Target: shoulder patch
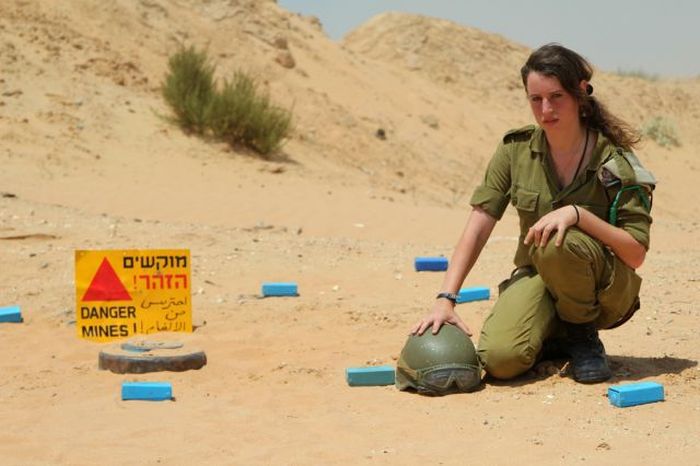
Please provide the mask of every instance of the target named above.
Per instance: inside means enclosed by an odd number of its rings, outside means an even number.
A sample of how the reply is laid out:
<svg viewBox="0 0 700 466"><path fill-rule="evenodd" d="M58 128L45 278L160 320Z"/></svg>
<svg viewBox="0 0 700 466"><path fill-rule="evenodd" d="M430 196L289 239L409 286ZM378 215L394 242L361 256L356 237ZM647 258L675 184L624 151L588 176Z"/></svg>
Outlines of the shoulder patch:
<svg viewBox="0 0 700 466"><path fill-rule="evenodd" d="M634 185L638 184L647 186L648 189L654 189L656 184L656 180L652 173L643 167L634 153L617 149L606 162L602 164L598 173L598 177L605 187L609 187L619 183L623 186Z"/></svg>
<svg viewBox="0 0 700 466"><path fill-rule="evenodd" d="M532 134L536 128L534 125L528 125L523 127L509 130L503 137L503 141L504 143L529 140Z"/></svg>

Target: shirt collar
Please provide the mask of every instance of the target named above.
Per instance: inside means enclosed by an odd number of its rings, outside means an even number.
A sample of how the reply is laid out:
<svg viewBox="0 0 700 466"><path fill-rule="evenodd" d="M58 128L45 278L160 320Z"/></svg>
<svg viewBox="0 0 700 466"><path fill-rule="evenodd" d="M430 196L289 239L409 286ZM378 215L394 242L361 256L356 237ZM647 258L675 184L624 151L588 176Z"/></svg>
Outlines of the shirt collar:
<svg viewBox="0 0 700 466"><path fill-rule="evenodd" d="M614 145L610 142L608 138L599 131L594 129L590 129L591 133L598 133L597 141L592 153L590 161L587 166L587 170L592 171L596 171L605 161L610 153L614 151ZM549 150L544 131L539 125L532 134L529 145L532 153L537 154L547 155Z"/></svg>
<svg viewBox="0 0 700 466"><path fill-rule="evenodd" d="M538 126L533 133L530 140L530 147L532 153L548 154L548 145L546 139L545 134L542 128Z"/></svg>

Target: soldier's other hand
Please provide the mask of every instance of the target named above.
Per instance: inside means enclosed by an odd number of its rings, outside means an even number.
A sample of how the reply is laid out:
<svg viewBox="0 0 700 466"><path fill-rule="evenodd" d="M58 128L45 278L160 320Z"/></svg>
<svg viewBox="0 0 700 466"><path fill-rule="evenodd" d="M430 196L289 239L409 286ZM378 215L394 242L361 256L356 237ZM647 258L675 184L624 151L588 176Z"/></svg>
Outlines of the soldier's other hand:
<svg viewBox="0 0 700 466"><path fill-rule="evenodd" d="M576 224L577 220L576 210L571 206L567 205L551 212L542 217L529 229L524 241L525 245L533 244L538 247L544 247L549 239L553 232L556 232L555 243L557 247L562 244L566 230L570 227Z"/></svg>

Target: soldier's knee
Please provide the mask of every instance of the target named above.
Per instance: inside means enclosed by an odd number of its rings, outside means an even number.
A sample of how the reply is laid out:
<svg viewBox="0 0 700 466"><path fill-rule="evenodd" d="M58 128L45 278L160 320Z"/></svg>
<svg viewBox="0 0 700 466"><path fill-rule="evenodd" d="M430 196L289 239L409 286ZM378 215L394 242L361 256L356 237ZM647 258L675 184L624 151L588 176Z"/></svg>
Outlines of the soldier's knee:
<svg viewBox="0 0 700 466"><path fill-rule="evenodd" d="M564 240L561 246L556 246L553 238L548 241L546 245L542 247L533 246L530 251L531 256L538 269L545 268L555 268L560 264L569 264L582 261L590 262L602 255L602 246L595 240L583 232L574 228L570 228L566 233Z"/></svg>
<svg viewBox="0 0 700 466"><path fill-rule="evenodd" d="M492 345L479 349L478 353L483 366L486 372L495 378L504 380L513 378L524 373L534 365L536 355L534 350L530 345L519 348L503 344L505 345Z"/></svg>
<svg viewBox="0 0 700 466"><path fill-rule="evenodd" d="M533 261L539 268L549 268L557 264L566 262L571 260L572 256L571 243L565 240L564 244L558 248L553 241L549 241L544 247L533 247L531 251Z"/></svg>

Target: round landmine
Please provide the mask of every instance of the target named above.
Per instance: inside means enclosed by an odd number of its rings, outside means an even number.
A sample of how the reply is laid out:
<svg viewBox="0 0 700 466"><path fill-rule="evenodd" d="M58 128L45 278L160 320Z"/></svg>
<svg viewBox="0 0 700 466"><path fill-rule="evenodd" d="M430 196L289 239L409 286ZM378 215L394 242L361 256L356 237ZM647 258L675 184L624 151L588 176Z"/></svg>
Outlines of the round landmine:
<svg viewBox="0 0 700 466"><path fill-rule="evenodd" d="M154 341L140 338L138 339L133 339L121 344L121 348L127 351L136 352L146 352L158 349L178 349L183 347L185 344L178 341Z"/></svg>
<svg viewBox="0 0 700 466"><path fill-rule="evenodd" d="M178 372L195 369L199 369L205 365L207 361L205 353L200 349L191 347L180 341L167 341L145 337L136 337L126 342L108 345L99 354L99 369L109 370L115 373L142 373L164 371L173 371Z"/></svg>

